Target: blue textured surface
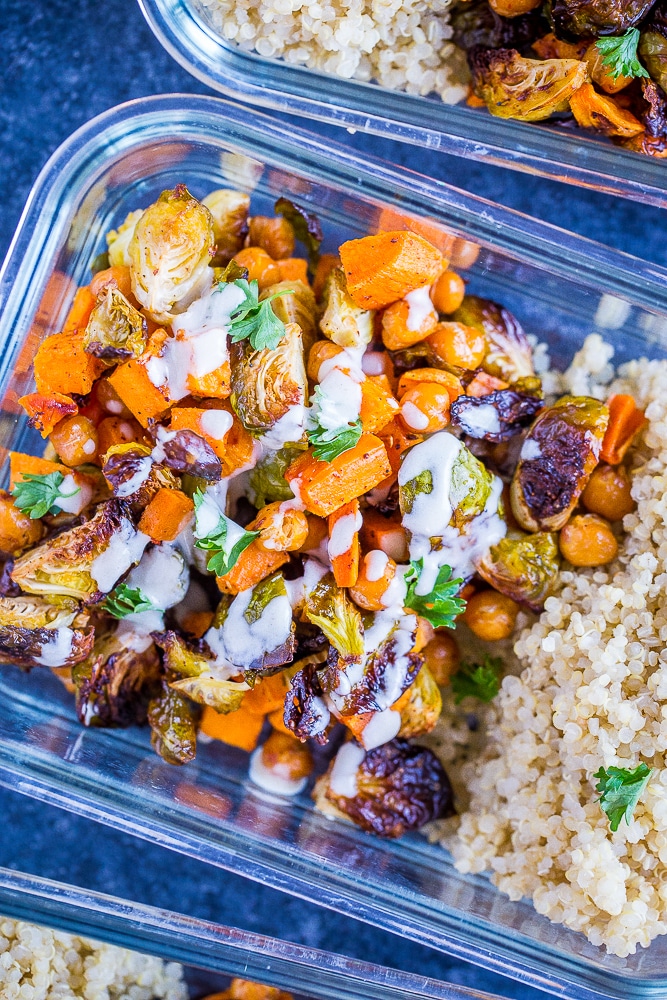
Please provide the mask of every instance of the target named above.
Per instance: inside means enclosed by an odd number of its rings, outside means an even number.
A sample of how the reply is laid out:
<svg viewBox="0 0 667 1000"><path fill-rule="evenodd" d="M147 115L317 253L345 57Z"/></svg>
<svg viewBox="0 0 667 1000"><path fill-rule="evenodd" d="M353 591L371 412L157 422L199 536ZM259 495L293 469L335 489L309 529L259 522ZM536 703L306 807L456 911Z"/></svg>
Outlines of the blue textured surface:
<svg viewBox="0 0 667 1000"><path fill-rule="evenodd" d="M453 960L240 879L35 802L0 790L0 864L220 921L449 980L508 997L530 1000L542 994ZM135 97L171 91L206 93L206 88L173 63L151 35L134 0L36 0L2 0L2 62L0 66L0 161L3 184L0 205L0 256L4 256L31 185L50 153L80 124L109 107ZM335 128L317 128L362 150L367 150L658 263L667 264L664 212L604 196L360 135L348 136Z"/></svg>

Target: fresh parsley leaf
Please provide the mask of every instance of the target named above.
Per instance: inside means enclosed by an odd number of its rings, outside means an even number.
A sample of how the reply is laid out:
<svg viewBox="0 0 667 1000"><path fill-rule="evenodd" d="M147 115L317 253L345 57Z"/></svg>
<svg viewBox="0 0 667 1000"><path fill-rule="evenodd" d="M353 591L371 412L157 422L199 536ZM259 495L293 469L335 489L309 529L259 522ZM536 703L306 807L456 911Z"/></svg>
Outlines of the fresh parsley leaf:
<svg viewBox="0 0 667 1000"><path fill-rule="evenodd" d="M205 494L197 489L193 497L195 508L195 543L196 547L210 552L207 562L208 570L218 576L224 576L233 568L241 554L261 532L255 531L245 531L241 529L230 519L221 513L216 527L211 531L205 534L199 534L200 520L198 516L200 509L206 502ZM230 526L242 532L230 546Z"/></svg>
<svg viewBox="0 0 667 1000"><path fill-rule="evenodd" d="M358 442L362 433L361 419L359 417L355 422L333 430L325 430L319 427L308 432L308 440L314 446L313 454L316 459L330 462L339 455L353 448Z"/></svg>
<svg viewBox="0 0 667 1000"><path fill-rule="evenodd" d="M103 604L104 610L115 618L122 619L132 614L159 609L144 595L140 588L132 588L122 582L108 595Z"/></svg>
<svg viewBox="0 0 667 1000"><path fill-rule="evenodd" d="M440 567L433 589L425 595L417 595L416 588L423 569L424 559L410 561L410 567L405 576L407 587L405 605L430 622L433 626L455 628L454 619L465 610L465 601L456 596L463 583L462 579L451 580L451 567L444 565Z"/></svg>
<svg viewBox="0 0 667 1000"><path fill-rule="evenodd" d="M273 299L291 293L292 289L285 289L275 293L260 302L258 283L255 279L249 282L240 277L232 282L245 293L245 301L235 308L231 314L229 330L233 344L248 338L254 350L275 349L285 335L285 326L272 309L270 304Z"/></svg>
<svg viewBox="0 0 667 1000"><path fill-rule="evenodd" d="M618 829L621 819L625 818L626 824L630 823L635 807L653 772L645 763L641 762L635 769L628 769L611 766L607 769L601 768L593 775L598 780L595 790L601 793L598 800L602 809L608 816L610 828L613 832Z"/></svg>
<svg viewBox="0 0 667 1000"><path fill-rule="evenodd" d="M500 688L500 680L503 670L503 663L501 659L485 655L484 659L482 664L470 663L462 663L458 670L452 677L451 684L455 697L455 703L459 704L465 697L471 696L488 703L496 697Z"/></svg>
<svg viewBox="0 0 667 1000"><path fill-rule="evenodd" d="M631 27L621 36L599 38L595 43L598 50L603 57L602 64L610 69L610 73L615 80L618 76L630 77L649 77L649 73L638 60L637 49L640 38L640 32L637 28Z"/></svg>
<svg viewBox="0 0 667 1000"><path fill-rule="evenodd" d="M49 474L35 474L25 473L22 480L16 483L11 491L15 499L15 506L20 510L29 514L30 518L35 519L41 518L48 513L57 514L61 512L61 507L57 504L58 499L68 498L80 492L80 486L68 493L63 493L61 489L65 477L61 472L57 471Z"/></svg>

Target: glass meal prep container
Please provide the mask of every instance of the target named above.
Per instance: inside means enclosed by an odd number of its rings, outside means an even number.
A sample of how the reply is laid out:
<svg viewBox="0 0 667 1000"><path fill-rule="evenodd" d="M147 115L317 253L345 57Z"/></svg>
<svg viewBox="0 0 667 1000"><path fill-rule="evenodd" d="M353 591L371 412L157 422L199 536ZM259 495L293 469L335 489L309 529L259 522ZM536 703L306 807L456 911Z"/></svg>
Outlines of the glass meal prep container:
<svg viewBox="0 0 667 1000"><path fill-rule="evenodd" d="M211 922L0 867L0 922L6 917L66 932L181 964L191 1000L227 990L233 977L290 992L294 1000L448 1000L502 1000L488 994L288 942Z"/></svg>
<svg viewBox="0 0 667 1000"><path fill-rule="evenodd" d="M219 93L251 104L390 138L499 166L509 167L534 175L567 182L662 207L667 206L667 171L663 160L629 152L580 130L560 129L556 126L497 119L483 109L443 104L439 97L420 97L355 80L349 80L245 51L222 38L210 25L210 15L199 0L137 0L159 43L187 70Z"/></svg>
<svg viewBox="0 0 667 1000"><path fill-rule="evenodd" d="M325 232L325 251L375 229L382 211L398 212L405 224L422 219L480 247L479 257L466 273L471 291L503 302L531 333L548 342L555 365L564 367L586 334L605 322L619 361L642 355L664 356L667 331L667 271L423 177L353 153L340 146L219 99L176 95L139 100L109 111L80 129L52 156L33 189L0 277L0 401L0 447L37 452L42 440L29 427L15 400L31 387L31 363L37 342L63 322L76 285L88 282L91 262L104 246L104 234L138 206L149 205L159 192L183 180L197 197L220 185L253 188L254 211L269 211L277 196L288 194L319 216ZM202 743L195 761L182 769L170 766L153 754L146 730L84 730L78 723L70 697L47 669L26 676L11 667L0 671L0 780L6 786L368 922L571 1000L667 996L667 941L664 937L627 960L607 955L584 938L539 916L528 902L510 902L484 877L457 874L444 850L416 834L388 843L315 812L307 790L293 801L272 797L249 783L247 755L221 743Z"/></svg>

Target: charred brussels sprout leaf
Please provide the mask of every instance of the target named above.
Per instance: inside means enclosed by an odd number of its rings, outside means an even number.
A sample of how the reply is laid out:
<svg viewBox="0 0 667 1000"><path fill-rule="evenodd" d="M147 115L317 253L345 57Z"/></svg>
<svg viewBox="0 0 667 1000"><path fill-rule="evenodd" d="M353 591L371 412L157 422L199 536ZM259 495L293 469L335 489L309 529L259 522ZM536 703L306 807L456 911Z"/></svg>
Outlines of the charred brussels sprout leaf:
<svg viewBox="0 0 667 1000"><path fill-rule="evenodd" d="M38 597L19 595L0 597L0 627L19 626L25 629L53 629L75 625L78 627L87 624L88 616L86 612L81 612L78 602L68 597L54 597L51 602Z"/></svg>
<svg viewBox="0 0 667 1000"><path fill-rule="evenodd" d="M310 662L295 673L291 680L290 688L285 696L283 721L286 727L303 742L310 738L323 745L328 742L327 728L330 722L330 714L323 697L324 693L318 672L318 663Z"/></svg>
<svg viewBox="0 0 667 1000"><path fill-rule="evenodd" d="M288 444L276 452L271 452L263 456L250 473L249 480L251 502L256 508L260 509L270 503L292 499L294 495L284 475L286 469L303 450L304 446L297 444Z"/></svg>
<svg viewBox="0 0 667 1000"><path fill-rule="evenodd" d="M364 654L363 626L360 612L347 596L345 590L337 587L332 574L327 574L312 591L307 600L305 610L306 617L313 624L320 628L331 644L343 658L360 658Z"/></svg>
<svg viewBox="0 0 667 1000"><path fill-rule="evenodd" d="M178 765L185 764L194 759L196 755L196 736L199 711L191 701L169 686L167 680L163 678L160 694L149 702L147 717L152 731L151 742L154 749L168 763Z"/></svg>
<svg viewBox="0 0 667 1000"><path fill-rule="evenodd" d="M86 352L111 364L134 357L139 357L145 349L148 338L148 329L146 320L138 310L134 308L122 293L116 288L109 286L92 311L84 336L84 348Z"/></svg>
<svg viewBox="0 0 667 1000"><path fill-rule="evenodd" d="M407 690L400 704L401 725L398 736L406 739L418 737L432 731L437 724L442 712L442 697L437 682L425 662L416 678Z"/></svg>
<svg viewBox="0 0 667 1000"><path fill-rule="evenodd" d="M88 633L66 627L50 628L28 628L11 625L2 625L0 629L0 662L17 666L26 671L38 666L71 666L88 656L93 646L94 636L92 630Z"/></svg>
<svg viewBox="0 0 667 1000"><path fill-rule="evenodd" d="M662 88L652 81L644 79L641 81L642 95L645 109L639 114L646 129L646 135L658 139L667 139L667 97Z"/></svg>
<svg viewBox="0 0 667 1000"><path fill-rule="evenodd" d="M496 13L486 0L466 0L452 8L451 21L454 43L465 51L479 45L490 48L512 48L522 51L528 48L533 41L545 33L548 28L546 21L540 13L533 12L513 17L504 17Z"/></svg>
<svg viewBox="0 0 667 1000"><path fill-rule="evenodd" d="M608 406L590 397L578 397L566 396L538 416L524 441L512 481L510 494L513 514L521 527L530 532L542 530L557 531L565 524L597 462L609 415Z"/></svg>
<svg viewBox="0 0 667 1000"><path fill-rule="evenodd" d="M465 601L456 596L463 585L463 579L451 579L451 567L446 565L440 567L433 587L427 594L417 594L416 591L423 568L424 559L422 558L417 561L411 561L405 580L407 587L405 605L427 620L435 627L455 628L455 618L465 610Z"/></svg>
<svg viewBox="0 0 667 1000"><path fill-rule="evenodd" d="M171 322L171 313L177 305L185 306L204 288L210 286L213 275L209 266L214 248L213 223L210 212L194 198L182 183L173 189L163 192L155 203L144 212L137 222L128 249L133 295L158 322Z"/></svg>
<svg viewBox="0 0 667 1000"><path fill-rule="evenodd" d="M491 548L477 564L477 572L497 590L536 612L541 610L554 585L560 564L559 551L555 534L548 532L538 532L530 535L507 536Z"/></svg>
<svg viewBox="0 0 667 1000"><path fill-rule="evenodd" d="M345 275L342 268L335 268L331 273L326 283L323 295L324 310L320 322L320 328L323 334L334 343L344 348L357 348L366 346L371 342L373 335L374 312L360 308L355 304L348 292Z"/></svg>
<svg viewBox="0 0 667 1000"><path fill-rule="evenodd" d="M159 686L160 666L158 654L152 643L146 650L139 652L125 646L114 634L106 634L96 639L93 651L87 659L73 668L72 677L76 694L76 708L79 719L85 726L125 726L145 723L148 701Z"/></svg>
<svg viewBox="0 0 667 1000"><path fill-rule="evenodd" d="M553 0L550 15L556 35L561 38L595 37L614 35L620 35L628 29L642 21L656 0Z"/></svg>
<svg viewBox="0 0 667 1000"><path fill-rule="evenodd" d="M323 233L319 220L316 215L308 211L283 196L276 201L274 208L276 213L281 215L291 223L296 238L306 247L311 271L316 267L319 260L319 251L323 238Z"/></svg>
<svg viewBox="0 0 667 1000"><path fill-rule="evenodd" d="M640 63L637 56L637 49L640 38L640 31L635 28L629 28L621 37L613 37L599 38L595 44L602 57L602 64L607 67L612 77L616 80L619 76L628 77L648 77L649 73Z"/></svg>
<svg viewBox="0 0 667 1000"><path fill-rule="evenodd" d="M513 383L522 378L534 376L532 348L524 331L517 319L504 307L492 301L475 296L466 296L461 306L452 316L452 320L477 329L485 335L488 346L482 365L483 369L492 375L508 382Z"/></svg>
<svg viewBox="0 0 667 1000"><path fill-rule="evenodd" d="M524 427L530 424L543 405L542 400L533 394L518 392L511 389L494 391L482 397L462 395L452 402L450 412L451 422L470 437L495 442L499 442L510 438L521 432Z"/></svg>
<svg viewBox="0 0 667 1000"><path fill-rule="evenodd" d="M288 595L284 579L281 573L276 573L261 581L253 588L252 595L244 614L245 619L250 626L259 620L272 600L279 597Z"/></svg>
<svg viewBox="0 0 667 1000"><path fill-rule="evenodd" d="M356 769L356 795L348 797L336 793L329 782L326 796L342 812L363 829L383 837L399 837L409 830L419 830L425 823L454 814L453 795L449 780L441 764L430 750L410 744L402 739L396 739L364 754L360 749L361 759ZM347 744L338 752L349 754L358 748Z"/></svg>
<svg viewBox="0 0 667 1000"><path fill-rule="evenodd" d="M466 697L473 697L487 703L493 700L500 690L500 681L503 670L503 661L499 658L491 657L486 655L482 663L462 663L459 669L452 678L451 684L457 705Z"/></svg>
<svg viewBox="0 0 667 1000"><path fill-rule="evenodd" d="M416 498L419 494L430 494L433 489L433 479L431 471L426 469L417 476L406 483L400 486L399 496L400 500L400 508L402 513L409 514L412 512Z"/></svg>
<svg viewBox="0 0 667 1000"><path fill-rule="evenodd" d="M248 341L233 345L231 351L231 367L232 403L235 411L247 430L258 436L267 433L294 406L304 406L307 390L307 378L304 365L302 338L300 327L294 323L283 328L283 335L275 348L254 350Z"/></svg>
<svg viewBox="0 0 667 1000"><path fill-rule="evenodd" d="M662 32L651 30L643 30L639 45L639 53L653 81L660 86L663 91L667 91L667 38Z"/></svg>
<svg viewBox="0 0 667 1000"><path fill-rule="evenodd" d="M32 520L43 517L47 514L59 514L62 508L58 504L58 500L72 497L80 492L80 487L75 486L74 489L65 491L63 485L65 478L61 472L55 472L48 474L36 474L24 473L22 479L15 484L11 492L14 497L15 506L20 510L28 514Z"/></svg>
<svg viewBox="0 0 667 1000"><path fill-rule="evenodd" d="M273 298L288 294L292 289L284 289L260 301L259 296L259 288L257 280L236 279L233 283L245 294L244 302L235 308L231 315L229 330L232 343L248 339L254 350L275 349L285 335L285 326L277 316L271 307Z"/></svg>
<svg viewBox="0 0 667 1000"><path fill-rule="evenodd" d="M585 62L569 59L557 59L537 60L522 57L515 49L489 49L477 47L469 51L468 59L473 78L473 84L476 95L484 100L491 114L504 118L512 118L523 121L539 121L568 109L570 96L587 80L587 68Z"/></svg>
<svg viewBox="0 0 667 1000"><path fill-rule="evenodd" d="M466 447L462 446L452 465L450 495L453 508L452 523L460 529L484 511L492 490L494 477L486 468Z"/></svg>
<svg viewBox="0 0 667 1000"><path fill-rule="evenodd" d="M222 477L222 464L218 456L208 442L198 434L188 429L181 429L171 432L168 439L159 443L164 455L163 462L167 467L180 474L187 474L211 482L217 482Z"/></svg>
<svg viewBox="0 0 667 1000"><path fill-rule="evenodd" d="M249 689L248 685L239 681L224 680L210 676L200 676L196 677L187 677L170 682L170 688L178 693L183 695L200 705L212 707L217 713L226 714L236 711L241 705L244 695Z"/></svg>
<svg viewBox="0 0 667 1000"><path fill-rule="evenodd" d="M621 820L625 819L627 825L631 822L634 810L651 777L653 771L642 761L635 769L620 768L612 766L606 769L601 768L593 775L598 780L596 784L596 791L600 793L599 801L601 808L608 816L610 829L615 832L619 827Z"/></svg>
<svg viewBox="0 0 667 1000"><path fill-rule="evenodd" d="M238 280L242 280L247 281L249 276L248 269L240 265L233 259L223 268L214 268L215 280L221 284L230 283L234 283Z"/></svg>
<svg viewBox="0 0 667 1000"><path fill-rule="evenodd" d="M146 611L157 610L150 600L146 598L140 588L131 588L124 583L118 586L107 597L103 603L104 610L113 617L117 619L122 619L130 615Z"/></svg>
<svg viewBox="0 0 667 1000"><path fill-rule="evenodd" d="M213 657L210 649L204 639L194 640L187 639L174 630L169 630L162 633L151 633L157 646L163 650L163 659L165 668L169 675L174 675L178 677L197 677L210 671Z"/></svg>

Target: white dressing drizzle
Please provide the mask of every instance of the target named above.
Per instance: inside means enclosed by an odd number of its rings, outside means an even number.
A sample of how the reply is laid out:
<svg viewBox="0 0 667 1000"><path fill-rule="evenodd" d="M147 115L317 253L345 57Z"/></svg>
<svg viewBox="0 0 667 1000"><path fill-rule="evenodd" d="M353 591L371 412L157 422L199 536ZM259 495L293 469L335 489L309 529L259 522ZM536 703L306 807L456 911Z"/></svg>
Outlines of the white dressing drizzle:
<svg viewBox="0 0 667 1000"><path fill-rule="evenodd" d="M389 561L388 555L381 550L372 550L364 556L364 563L366 579L370 582L375 582L381 579L385 572Z"/></svg>
<svg viewBox="0 0 667 1000"><path fill-rule="evenodd" d="M334 795L346 798L354 798L358 790L356 774L358 769L365 757L365 749L353 742L347 742L339 750L334 761L329 780L330 788Z"/></svg>
<svg viewBox="0 0 667 1000"><path fill-rule="evenodd" d="M408 331L420 331L430 320L430 325L434 326L437 322L437 316L430 295L430 285L426 285L415 290L409 293L405 296L405 301L408 305L409 309L406 324Z"/></svg>
<svg viewBox="0 0 667 1000"><path fill-rule="evenodd" d="M307 776L296 780L277 773L274 769L267 767L263 759L263 747L258 747L250 757L249 776L252 781L267 792L281 796L293 796L301 792L307 783Z"/></svg>
<svg viewBox="0 0 667 1000"><path fill-rule="evenodd" d="M401 717L400 712L389 709L375 713L364 728L361 734L361 741L366 750L371 750L388 742L395 738L401 728Z"/></svg>
<svg viewBox="0 0 667 1000"><path fill-rule="evenodd" d="M331 560L342 555L349 550L352 546L355 534L362 528L363 520L360 510L354 514L348 514L338 518L333 527L328 544L328 555Z"/></svg>
<svg viewBox="0 0 667 1000"><path fill-rule="evenodd" d="M486 433L498 434L501 430L501 425L496 408L490 402L479 406L470 407L464 412L463 421L465 428L482 436Z"/></svg>
<svg viewBox="0 0 667 1000"><path fill-rule="evenodd" d="M125 482L120 484L115 491L115 495L120 498L125 498L136 492L146 481L150 475L153 461L150 455L142 457L139 461L136 472Z"/></svg>
<svg viewBox="0 0 667 1000"><path fill-rule="evenodd" d="M210 409L201 414L199 422L202 432L206 434L215 440L223 440L225 436L231 428L233 424L233 418L231 413L226 410L218 409Z"/></svg>
<svg viewBox="0 0 667 1000"><path fill-rule="evenodd" d="M540 458L542 454L541 447L537 441L529 437L524 442L520 454L520 459L524 461L530 461Z"/></svg>
<svg viewBox="0 0 667 1000"><path fill-rule="evenodd" d="M143 595L161 612L178 604L185 597L189 582L189 572L182 555L174 545L166 543L149 547L140 562L129 574L126 581L129 588L139 588Z"/></svg>
<svg viewBox="0 0 667 1000"><path fill-rule="evenodd" d="M60 627L51 630L47 641L42 644L39 656L35 657L36 662L48 667L59 667L65 665L72 653L74 633L70 627Z"/></svg>
<svg viewBox="0 0 667 1000"><path fill-rule="evenodd" d="M275 596L266 606L258 619L251 624L246 619L244 613L248 607L252 596L252 588L238 594L230 606L224 624L219 628L210 628L204 637L215 654L217 665L249 668L255 661L260 661L266 652L273 650L287 641L291 633L292 617L292 608L287 594Z"/></svg>
<svg viewBox="0 0 667 1000"><path fill-rule="evenodd" d="M263 433L261 440L262 447L271 451L277 451L287 443L301 441L305 432L307 410L304 397L303 401L291 405L286 412L270 429Z"/></svg>
<svg viewBox="0 0 667 1000"><path fill-rule="evenodd" d="M120 528L111 537L105 549L93 561L89 569L90 575L97 585L99 590L106 593L110 591L118 580L134 563L138 562L150 540L148 536L137 531L127 518L122 518Z"/></svg>
<svg viewBox="0 0 667 1000"><path fill-rule="evenodd" d="M62 511L76 515L80 513L88 504L91 500L93 495L92 487L80 477L76 479L72 474L68 474L64 478L59 488L59 495L55 502ZM72 493L73 495L68 497L62 494Z"/></svg>
<svg viewBox="0 0 667 1000"><path fill-rule="evenodd" d="M412 402L408 400L401 405L401 414L404 420L409 427L415 430L420 431L426 430L429 424L429 417Z"/></svg>

